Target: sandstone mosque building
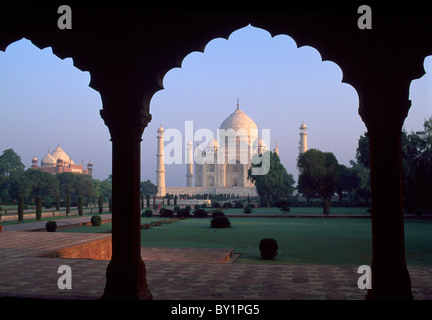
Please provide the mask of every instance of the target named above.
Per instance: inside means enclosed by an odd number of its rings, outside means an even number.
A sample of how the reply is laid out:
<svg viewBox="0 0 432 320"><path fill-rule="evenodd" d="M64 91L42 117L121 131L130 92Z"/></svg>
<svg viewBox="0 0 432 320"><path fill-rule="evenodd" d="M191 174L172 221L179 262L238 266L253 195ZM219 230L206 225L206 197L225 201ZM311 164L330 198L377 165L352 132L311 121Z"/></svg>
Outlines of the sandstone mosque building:
<svg viewBox="0 0 432 320"><path fill-rule="evenodd" d="M240 109L238 100L236 110L227 117L221 124L219 128L221 132L234 132L235 148L231 148L228 136L218 137L225 140L211 139L205 148L196 148L194 153L192 141L187 143L186 180L186 187L166 187L165 182L164 147L164 130L161 125L157 132L157 167L156 171L158 191L157 196L164 196L168 193L176 195L215 194L228 194L243 197L258 195L255 186L248 178L248 171L251 166L251 160L254 154L260 154L269 149L264 140L269 141L258 137L258 128L255 122L245 113ZM301 126L299 153L307 151L306 126L303 122ZM273 151L278 153L278 143Z"/></svg>
<svg viewBox="0 0 432 320"><path fill-rule="evenodd" d="M33 158L31 168L51 173L55 175L59 173L68 172L92 176L93 166L90 161L87 165L87 169L84 169L84 162L80 165L76 164L62 148L58 145L56 149L51 153L48 152L41 160L41 164L42 165L38 166L38 161L36 157Z"/></svg>

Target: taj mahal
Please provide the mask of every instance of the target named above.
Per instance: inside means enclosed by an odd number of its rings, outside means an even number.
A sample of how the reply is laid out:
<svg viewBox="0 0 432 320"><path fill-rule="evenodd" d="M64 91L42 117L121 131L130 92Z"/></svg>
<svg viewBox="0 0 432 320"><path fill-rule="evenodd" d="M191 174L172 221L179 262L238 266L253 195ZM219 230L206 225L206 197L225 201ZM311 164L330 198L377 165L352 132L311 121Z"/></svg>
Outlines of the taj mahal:
<svg viewBox="0 0 432 320"><path fill-rule="evenodd" d="M156 174L158 191L157 195L163 197L168 193L173 195L220 194L228 194L243 197L258 195L255 186L248 178L248 172L252 164L252 159L255 154L262 154L268 150L269 139L259 137L257 124L244 112L240 109L238 99L235 111L228 116L220 125L218 132L226 133L209 141L205 147L193 149L192 141L188 142L186 148L186 187L169 187L165 185L164 138L164 130L161 125L157 132L157 165ZM303 122L300 128L299 153L307 151L307 137L306 126ZM279 154L277 141L273 152Z"/></svg>

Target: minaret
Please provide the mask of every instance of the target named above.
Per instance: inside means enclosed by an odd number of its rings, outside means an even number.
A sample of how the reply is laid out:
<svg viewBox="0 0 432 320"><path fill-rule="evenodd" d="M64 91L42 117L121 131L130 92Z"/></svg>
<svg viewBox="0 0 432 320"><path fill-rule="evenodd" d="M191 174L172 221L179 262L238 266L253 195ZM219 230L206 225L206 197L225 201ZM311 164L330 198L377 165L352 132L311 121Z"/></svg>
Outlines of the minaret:
<svg viewBox="0 0 432 320"><path fill-rule="evenodd" d="M163 126L160 126L157 132L158 132L157 139L158 139L157 156L157 171L156 169L157 176L158 196L165 196L166 194L165 183L165 176L164 155L164 137L163 135L164 131L162 127Z"/></svg>
<svg viewBox="0 0 432 320"><path fill-rule="evenodd" d="M306 152L308 150L307 145L307 137L308 133L306 131L307 127L304 122L303 122L301 126L300 127L301 132L300 133L299 151L299 154Z"/></svg>
<svg viewBox="0 0 432 320"><path fill-rule="evenodd" d="M37 167L37 162L38 162L36 157L35 156L32 160L32 166L30 167L35 168Z"/></svg>
<svg viewBox="0 0 432 320"><path fill-rule="evenodd" d="M278 144L276 141L275 146L275 147L273 151L275 153L279 156Z"/></svg>
<svg viewBox="0 0 432 320"><path fill-rule="evenodd" d="M189 187L193 187L193 146L192 141L189 141L187 145L187 156L186 169L187 185L185 186Z"/></svg>

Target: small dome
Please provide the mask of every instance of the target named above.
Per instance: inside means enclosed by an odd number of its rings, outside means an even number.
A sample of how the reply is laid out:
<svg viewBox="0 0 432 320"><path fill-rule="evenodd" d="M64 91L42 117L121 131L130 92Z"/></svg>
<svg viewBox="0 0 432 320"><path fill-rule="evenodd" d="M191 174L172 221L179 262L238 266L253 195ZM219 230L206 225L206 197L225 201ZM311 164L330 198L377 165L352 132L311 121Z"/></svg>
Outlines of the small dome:
<svg viewBox="0 0 432 320"><path fill-rule="evenodd" d="M253 142L253 148L254 152L264 152L268 150L269 150L267 145L263 139L261 138L257 139Z"/></svg>
<svg viewBox="0 0 432 320"><path fill-rule="evenodd" d="M52 167L56 165L56 159L49 153L43 157L41 161L41 166L45 166Z"/></svg>
<svg viewBox="0 0 432 320"><path fill-rule="evenodd" d="M219 143L218 143L217 139L213 138L212 141L211 139L207 145L207 148L217 148L219 147Z"/></svg>
<svg viewBox="0 0 432 320"><path fill-rule="evenodd" d="M306 130L307 128L306 123L305 125L304 121L300 127L301 130Z"/></svg>

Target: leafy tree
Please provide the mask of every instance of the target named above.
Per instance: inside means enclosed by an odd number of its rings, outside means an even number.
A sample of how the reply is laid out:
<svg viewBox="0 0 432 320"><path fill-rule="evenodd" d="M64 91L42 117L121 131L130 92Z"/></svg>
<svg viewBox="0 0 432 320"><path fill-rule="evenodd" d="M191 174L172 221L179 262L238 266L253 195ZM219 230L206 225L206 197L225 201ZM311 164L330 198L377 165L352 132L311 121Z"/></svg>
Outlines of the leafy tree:
<svg viewBox="0 0 432 320"><path fill-rule="evenodd" d="M69 172L63 172L65 173L60 173L56 175L58 181L59 189L60 196L64 199L69 194L71 195L71 199L75 204L79 195L86 197L92 197L95 193L93 182L91 177L80 174Z"/></svg>
<svg viewBox="0 0 432 320"><path fill-rule="evenodd" d="M360 182L360 179L356 171L352 168L346 167L345 165L339 164L338 167L338 171L339 179L336 187L336 191L339 196L339 200L342 201L342 195L344 191L349 193L353 190L357 188Z"/></svg>
<svg viewBox="0 0 432 320"><path fill-rule="evenodd" d="M405 206L408 211L419 210L432 210L432 117L424 121L424 130L410 133L403 132L401 140L402 158L403 183L404 199Z"/></svg>
<svg viewBox="0 0 432 320"><path fill-rule="evenodd" d="M24 170L15 170L10 174L9 179L9 188L8 186L9 191L8 193L13 200L17 200L21 194L23 198L28 199L30 192L31 188L30 187L30 182L28 176Z"/></svg>
<svg viewBox="0 0 432 320"><path fill-rule="evenodd" d="M414 211L418 209L425 210L432 210L432 117L425 120L423 125L424 129L420 131L408 133L403 129L401 139L401 159L403 179L403 186L404 206L409 211ZM357 165L362 165L369 169L369 138L365 135L360 137L356 155L357 162L356 169L361 168ZM361 170L356 173L364 175L360 179L363 186L359 191L361 192L370 193L370 186L365 188L364 170Z"/></svg>
<svg viewBox="0 0 432 320"><path fill-rule="evenodd" d="M158 187L151 182L150 180L145 180L147 181L141 182L141 194L147 195L156 195L158 190Z"/></svg>
<svg viewBox="0 0 432 320"><path fill-rule="evenodd" d="M268 173L264 175L252 175L252 168L261 166L254 163L263 163L254 159L252 165L248 172L248 179L254 182L258 194L262 199L266 199L267 207L270 207L271 201L276 201L278 198L290 196L294 190L294 180L292 175L287 173L286 169L281 163L278 154L270 151L265 152L270 154L253 155L256 157L264 157L269 156L270 162L270 167Z"/></svg>
<svg viewBox="0 0 432 320"><path fill-rule="evenodd" d="M25 168L24 164L22 163L21 158L13 149L8 149L3 151L2 155L0 157L0 175L9 176L13 171L18 170L24 170Z"/></svg>
<svg viewBox="0 0 432 320"><path fill-rule="evenodd" d="M315 149L310 149L307 151L299 155L298 158L297 165L300 171L298 186L299 192L305 194L309 197L323 197L324 201L323 206L323 214L328 215L330 212L330 201L331 197L334 193L339 182L338 161L332 152L325 152Z"/></svg>
<svg viewBox="0 0 432 320"><path fill-rule="evenodd" d="M108 198L111 196L112 192L112 183L109 179L105 179L101 181L98 179L93 179L92 182L93 182L94 196L98 198L102 195L104 198Z"/></svg>
<svg viewBox="0 0 432 320"><path fill-rule="evenodd" d="M361 164L351 161L352 168L358 180L358 184L350 193L353 200L357 201L361 198L369 202L371 198L370 173L370 169L365 167Z"/></svg>
<svg viewBox="0 0 432 320"><path fill-rule="evenodd" d="M0 204L3 203L8 203L10 198L10 193L9 189L10 181L10 177L4 176L5 175L0 175Z"/></svg>
<svg viewBox="0 0 432 320"><path fill-rule="evenodd" d="M28 182L29 192L29 197L34 200L37 196L54 198L58 195L59 191L59 184L55 176L51 173L33 169L29 168L26 172Z"/></svg>
<svg viewBox="0 0 432 320"><path fill-rule="evenodd" d="M358 141L358 146L356 150L356 157L357 163L358 163L369 169L370 167L370 156L369 143L369 139L366 133L360 137Z"/></svg>

